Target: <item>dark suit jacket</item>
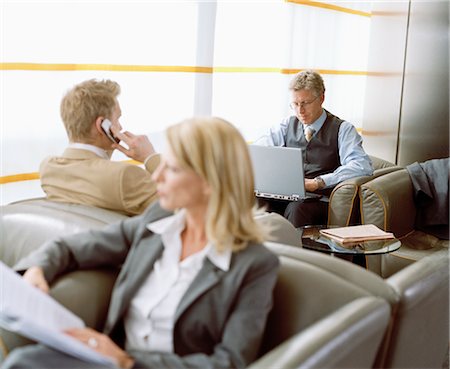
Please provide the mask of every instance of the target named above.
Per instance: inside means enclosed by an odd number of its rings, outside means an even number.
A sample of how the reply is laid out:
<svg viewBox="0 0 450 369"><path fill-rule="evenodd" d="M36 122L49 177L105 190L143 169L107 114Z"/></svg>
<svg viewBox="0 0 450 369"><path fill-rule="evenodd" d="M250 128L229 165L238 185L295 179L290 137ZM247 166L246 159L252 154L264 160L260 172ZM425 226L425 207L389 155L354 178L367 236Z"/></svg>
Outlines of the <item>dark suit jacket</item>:
<svg viewBox="0 0 450 369"><path fill-rule="evenodd" d="M415 222L416 228L425 232L432 234L441 239L449 239L449 171L450 159L447 158L429 160L422 163L415 162L406 167L411 179L414 190L414 199L417 206L417 210Z"/></svg>
<svg viewBox="0 0 450 369"><path fill-rule="evenodd" d="M206 258L202 268L183 297L176 311L174 331L174 353L148 352L133 352L129 353L136 359L136 367L181 368L186 367L193 368L243 368L256 359L267 317L272 305L272 291L276 281L279 262L276 256L260 244L250 244L246 249L233 254L229 271L225 272L217 268ZM51 282L61 273L80 268L92 268L102 266L118 266L123 265L114 287L104 332L112 337L118 344L123 344L123 319L132 298L151 270L155 262L161 255L163 248L161 237L148 230L146 224L169 215L156 204L141 215L108 226L103 230L95 230L85 233L68 236L51 242L22 260L15 266L15 270L22 270L34 265L43 266L47 280Z"/></svg>

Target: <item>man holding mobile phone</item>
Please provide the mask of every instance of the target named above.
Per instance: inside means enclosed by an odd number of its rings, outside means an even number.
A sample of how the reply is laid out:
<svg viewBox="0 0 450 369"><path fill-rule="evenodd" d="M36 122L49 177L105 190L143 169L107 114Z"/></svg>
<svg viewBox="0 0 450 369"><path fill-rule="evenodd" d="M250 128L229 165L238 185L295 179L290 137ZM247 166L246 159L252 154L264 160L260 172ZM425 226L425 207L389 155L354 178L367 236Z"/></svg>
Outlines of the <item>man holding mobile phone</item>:
<svg viewBox="0 0 450 369"><path fill-rule="evenodd" d="M156 198L156 187L150 176L158 165L160 159L146 135L135 135L128 131L123 132L120 122L121 110L117 98L120 93L120 84L110 80L99 80L91 79L76 85L66 93L61 102L60 112L69 140L69 145L61 156L47 158L40 164L40 173L41 185L49 200L63 202L89 205L108 209L128 215L136 215L142 213ZM128 157L144 164L145 169L128 162L110 160L113 149L118 149ZM121 140L127 147L120 145Z"/></svg>

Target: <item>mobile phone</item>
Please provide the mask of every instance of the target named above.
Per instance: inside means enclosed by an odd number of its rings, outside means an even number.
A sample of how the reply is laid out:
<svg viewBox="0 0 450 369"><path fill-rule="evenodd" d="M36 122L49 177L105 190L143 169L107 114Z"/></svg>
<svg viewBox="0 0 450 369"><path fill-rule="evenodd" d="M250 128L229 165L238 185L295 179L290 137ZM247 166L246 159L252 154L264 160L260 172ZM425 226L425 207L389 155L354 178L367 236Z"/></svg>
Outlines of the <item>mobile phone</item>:
<svg viewBox="0 0 450 369"><path fill-rule="evenodd" d="M109 119L104 119L101 124L101 126L104 132L109 139L113 142L118 144L120 141L120 139L114 137L110 129L112 125L112 124Z"/></svg>

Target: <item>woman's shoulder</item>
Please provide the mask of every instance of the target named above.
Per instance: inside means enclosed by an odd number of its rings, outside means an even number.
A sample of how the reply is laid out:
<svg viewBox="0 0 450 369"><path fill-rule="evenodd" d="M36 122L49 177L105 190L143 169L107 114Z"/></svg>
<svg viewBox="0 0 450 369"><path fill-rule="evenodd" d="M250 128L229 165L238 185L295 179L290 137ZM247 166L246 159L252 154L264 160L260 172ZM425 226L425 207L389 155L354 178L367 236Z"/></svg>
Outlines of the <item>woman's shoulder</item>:
<svg viewBox="0 0 450 369"><path fill-rule="evenodd" d="M248 262L255 265L262 265L260 264L266 265L277 266L279 263L278 256L267 248L264 244L255 242L250 242L246 248L236 253L236 259L240 259L244 262Z"/></svg>
<svg viewBox="0 0 450 369"><path fill-rule="evenodd" d="M173 215L173 212L168 211L164 209L160 206L159 201L155 201L148 206L148 207L143 213L129 218L124 221L126 225L133 225L133 227L142 228L146 227L147 224L167 217Z"/></svg>

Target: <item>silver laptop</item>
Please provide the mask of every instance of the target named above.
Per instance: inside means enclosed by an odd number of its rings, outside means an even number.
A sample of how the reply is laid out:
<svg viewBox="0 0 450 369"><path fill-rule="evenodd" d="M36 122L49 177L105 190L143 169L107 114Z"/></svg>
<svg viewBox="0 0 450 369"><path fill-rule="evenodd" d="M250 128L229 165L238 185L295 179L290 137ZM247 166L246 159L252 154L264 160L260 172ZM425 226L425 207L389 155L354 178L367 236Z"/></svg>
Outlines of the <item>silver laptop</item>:
<svg viewBox="0 0 450 369"><path fill-rule="evenodd" d="M303 158L301 149L295 148L267 146L249 145L249 150L252 161L255 181L255 196L264 198L293 201L302 201L316 199L320 199L322 196L318 194L306 192L304 185L304 175Z"/></svg>

